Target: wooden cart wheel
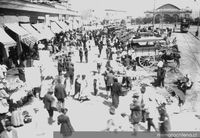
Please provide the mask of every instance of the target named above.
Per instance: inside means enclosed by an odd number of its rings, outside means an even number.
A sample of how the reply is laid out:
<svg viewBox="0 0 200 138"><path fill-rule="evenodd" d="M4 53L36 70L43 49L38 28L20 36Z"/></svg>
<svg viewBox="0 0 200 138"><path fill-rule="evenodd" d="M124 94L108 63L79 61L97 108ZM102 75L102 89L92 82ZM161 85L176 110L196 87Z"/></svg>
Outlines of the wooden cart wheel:
<svg viewBox="0 0 200 138"><path fill-rule="evenodd" d="M145 67L149 67L153 66L153 65L155 62L155 57L153 56L142 56L140 57L139 58L139 62L140 66Z"/></svg>

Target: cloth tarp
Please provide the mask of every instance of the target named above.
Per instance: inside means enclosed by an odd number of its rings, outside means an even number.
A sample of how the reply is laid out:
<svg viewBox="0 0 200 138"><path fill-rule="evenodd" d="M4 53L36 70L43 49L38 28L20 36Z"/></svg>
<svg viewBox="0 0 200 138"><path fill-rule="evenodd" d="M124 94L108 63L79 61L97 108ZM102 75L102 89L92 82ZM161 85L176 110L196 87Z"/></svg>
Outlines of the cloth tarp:
<svg viewBox="0 0 200 138"><path fill-rule="evenodd" d="M33 28L31 25L32 24L21 24L21 25L25 30L33 35L38 41L46 38L44 37L46 36L44 36Z"/></svg>
<svg viewBox="0 0 200 138"><path fill-rule="evenodd" d="M0 41L3 45L4 44L5 47L9 47L17 45L16 44L16 42L2 29L4 28L0 28Z"/></svg>
<svg viewBox="0 0 200 138"><path fill-rule="evenodd" d="M22 43L26 44L28 46L33 47L33 45L37 42L36 38L35 38L28 32L18 25L18 23L9 23L4 25L8 26L7 27L18 35L20 36L20 41L21 39Z"/></svg>
<svg viewBox="0 0 200 138"><path fill-rule="evenodd" d="M62 29L60 28L56 22L51 22L51 29L54 33L58 33L62 32Z"/></svg>
<svg viewBox="0 0 200 138"><path fill-rule="evenodd" d="M46 26L42 23L37 23L39 24L33 24L33 27L39 31L46 39L50 40L55 36L53 32Z"/></svg>

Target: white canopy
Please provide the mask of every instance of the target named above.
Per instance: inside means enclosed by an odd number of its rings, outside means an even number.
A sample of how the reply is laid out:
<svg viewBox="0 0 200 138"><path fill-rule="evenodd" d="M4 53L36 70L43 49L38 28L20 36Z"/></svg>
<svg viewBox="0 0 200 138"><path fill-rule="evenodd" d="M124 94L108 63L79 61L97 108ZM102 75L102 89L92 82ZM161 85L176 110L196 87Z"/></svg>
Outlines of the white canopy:
<svg viewBox="0 0 200 138"><path fill-rule="evenodd" d="M16 44L16 42L4 31L1 27L0 30L0 42L6 46L7 47L15 46Z"/></svg>

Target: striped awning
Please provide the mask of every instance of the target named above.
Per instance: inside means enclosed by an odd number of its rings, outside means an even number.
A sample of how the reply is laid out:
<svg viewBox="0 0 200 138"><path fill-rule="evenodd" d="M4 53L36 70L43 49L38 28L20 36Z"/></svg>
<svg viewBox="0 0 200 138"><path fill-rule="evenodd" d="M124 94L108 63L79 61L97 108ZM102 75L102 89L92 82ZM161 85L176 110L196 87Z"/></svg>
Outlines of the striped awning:
<svg viewBox="0 0 200 138"><path fill-rule="evenodd" d="M55 38L55 34L51 31L49 27L45 26L43 23L40 23L36 24L32 24L32 25L36 30L37 28L37 32L38 30L43 36L45 38L48 40L51 40L54 36Z"/></svg>
<svg viewBox="0 0 200 138"><path fill-rule="evenodd" d="M45 36L44 36L32 27L31 24L20 24L23 28L37 39L37 41L41 40L46 39Z"/></svg>
<svg viewBox="0 0 200 138"><path fill-rule="evenodd" d="M61 28L65 31L68 31L69 30L69 26L65 23L61 21L58 21L57 24L61 27L63 27Z"/></svg>
<svg viewBox="0 0 200 138"><path fill-rule="evenodd" d="M5 47L9 47L16 46L16 42L5 32L3 28L0 28L0 41L3 45L4 44Z"/></svg>
<svg viewBox="0 0 200 138"><path fill-rule="evenodd" d="M59 26L56 22L51 22L51 29L54 33L58 33L62 32L62 28L60 27Z"/></svg>
<svg viewBox="0 0 200 138"><path fill-rule="evenodd" d="M20 27L18 23L9 23L4 25L9 28L11 30L18 35L19 35L20 39L20 41L30 47L34 47L32 46L37 42L36 38L35 38L28 32L21 27Z"/></svg>

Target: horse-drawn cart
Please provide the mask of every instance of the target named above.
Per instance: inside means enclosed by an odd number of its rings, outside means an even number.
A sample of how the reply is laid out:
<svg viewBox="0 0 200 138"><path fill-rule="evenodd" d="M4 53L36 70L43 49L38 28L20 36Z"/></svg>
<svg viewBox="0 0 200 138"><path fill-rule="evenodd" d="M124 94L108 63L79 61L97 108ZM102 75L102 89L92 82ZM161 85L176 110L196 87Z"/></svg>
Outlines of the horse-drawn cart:
<svg viewBox="0 0 200 138"><path fill-rule="evenodd" d="M138 61L139 65L143 67L150 67L155 64L156 60L156 56L157 58L159 55L159 51L160 45L165 42L163 38L161 37L144 37L146 38L132 39L131 38L131 43L133 47L134 51L134 56Z"/></svg>

